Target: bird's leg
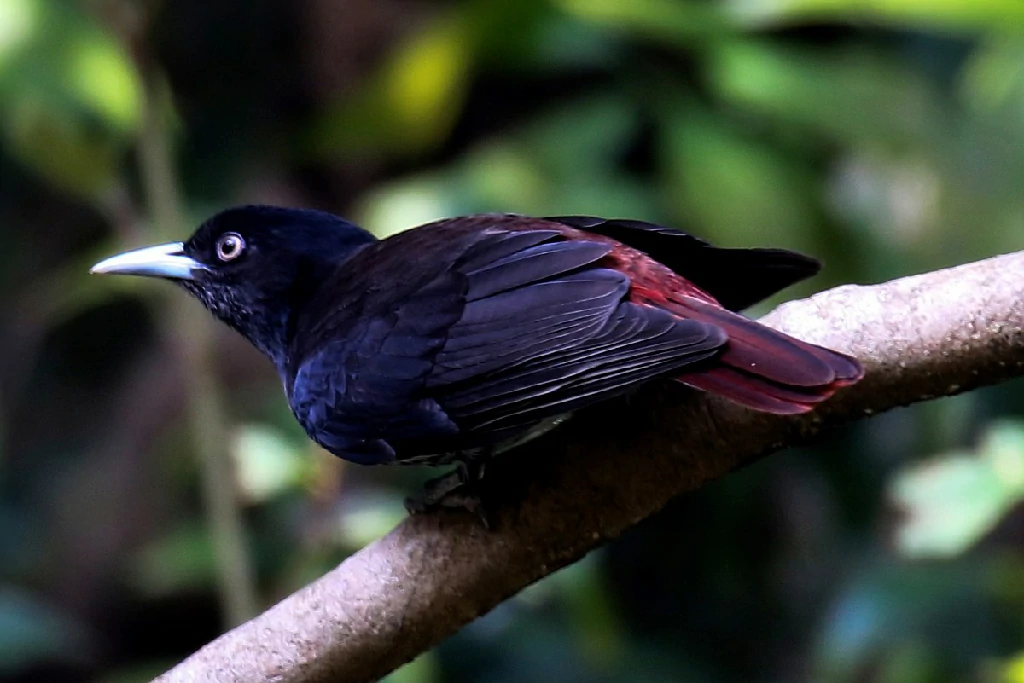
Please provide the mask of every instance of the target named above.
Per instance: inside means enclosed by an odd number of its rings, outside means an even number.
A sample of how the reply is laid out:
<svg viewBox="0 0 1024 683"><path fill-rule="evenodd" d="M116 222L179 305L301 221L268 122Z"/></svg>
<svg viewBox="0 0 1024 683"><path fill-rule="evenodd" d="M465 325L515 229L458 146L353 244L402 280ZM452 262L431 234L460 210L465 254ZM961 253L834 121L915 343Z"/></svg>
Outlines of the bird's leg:
<svg viewBox="0 0 1024 683"><path fill-rule="evenodd" d="M459 460L455 469L450 472L426 482L422 496L418 498L406 498L405 507L410 514L416 514L440 508L461 508L473 513L479 518L486 528L491 528L490 519L480 497L479 483L484 473L487 453L475 457Z"/></svg>
<svg viewBox="0 0 1024 683"><path fill-rule="evenodd" d="M463 485L464 481L462 469L462 463L460 462L457 468L437 477L432 478L426 481L423 486L422 499L422 503L427 507L438 504L441 500Z"/></svg>
<svg viewBox="0 0 1024 683"><path fill-rule="evenodd" d="M486 463L490 456L489 452L478 457L461 460L457 463L456 471L463 486L476 486L483 477L485 472Z"/></svg>

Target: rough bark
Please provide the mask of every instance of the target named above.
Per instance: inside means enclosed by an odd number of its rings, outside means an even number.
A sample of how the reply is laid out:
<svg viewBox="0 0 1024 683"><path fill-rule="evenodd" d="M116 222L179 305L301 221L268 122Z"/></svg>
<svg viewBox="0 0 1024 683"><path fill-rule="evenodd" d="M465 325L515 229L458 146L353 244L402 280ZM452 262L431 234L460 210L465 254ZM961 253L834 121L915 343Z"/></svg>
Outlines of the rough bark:
<svg viewBox="0 0 1024 683"><path fill-rule="evenodd" d="M487 532L468 513L448 512L412 517L320 579L213 642L158 679L161 683L203 681L347 682L377 680L534 581L570 563L661 508L672 497L721 476L759 456L808 439L826 425L854 420L896 407L1003 381L1024 373L1024 252L869 287L845 286L781 306L763 321L804 339L850 353L865 362L867 377L808 416L791 418L761 415L674 385L655 387L630 400L602 406L577 417L556 433L517 452L515 458L492 467L487 476L501 488L490 492L496 505L497 530Z"/></svg>

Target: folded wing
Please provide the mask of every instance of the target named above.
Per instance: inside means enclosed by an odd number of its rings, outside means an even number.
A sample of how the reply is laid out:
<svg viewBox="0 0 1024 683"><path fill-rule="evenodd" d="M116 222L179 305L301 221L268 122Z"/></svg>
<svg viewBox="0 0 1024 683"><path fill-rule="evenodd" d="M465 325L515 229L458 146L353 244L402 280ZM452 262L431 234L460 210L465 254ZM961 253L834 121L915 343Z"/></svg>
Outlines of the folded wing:
<svg viewBox="0 0 1024 683"><path fill-rule="evenodd" d="M723 344L726 336L714 326L697 321L681 320L665 311L628 302L630 278L617 270L599 267L597 262L611 251L612 245L602 242L557 239L538 244L495 260L469 258L455 266L468 278L467 302L459 321L453 325L426 385L448 415L467 430L495 432L526 425L623 393L643 380L674 371L712 356Z"/></svg>

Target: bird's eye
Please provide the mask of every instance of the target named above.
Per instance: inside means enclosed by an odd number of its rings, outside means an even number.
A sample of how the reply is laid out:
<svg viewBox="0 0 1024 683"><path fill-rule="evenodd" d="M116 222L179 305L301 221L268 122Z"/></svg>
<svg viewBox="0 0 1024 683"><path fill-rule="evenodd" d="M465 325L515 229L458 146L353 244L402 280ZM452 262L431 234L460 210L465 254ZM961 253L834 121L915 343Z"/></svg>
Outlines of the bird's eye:
<svg viewBox="0 0 1024 683"><path fill-rule="evenodd" d="M246 245L244 240L238 233L226 233L217 240L216 246L218 258L222 261L229 261L238 257L244 250Z"/></svg>

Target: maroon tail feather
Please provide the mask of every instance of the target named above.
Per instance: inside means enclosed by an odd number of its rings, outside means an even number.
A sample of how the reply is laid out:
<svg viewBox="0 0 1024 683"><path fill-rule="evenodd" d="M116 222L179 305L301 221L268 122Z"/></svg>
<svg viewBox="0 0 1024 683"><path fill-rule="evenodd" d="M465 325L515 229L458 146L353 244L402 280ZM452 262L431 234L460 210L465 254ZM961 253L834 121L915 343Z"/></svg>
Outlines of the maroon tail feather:
<svg viewBox="0 0 1024 683"><path fill-rule="evenodd" d="M728 346L717 358L716 366L703 371L689 373L676 379L686 384L722 396L740 404L760 411L778 414L796 414L806 412L835 393L839 388L853 384L863 377L864 370L856 360L844 355L791 337L724 309L687 297L667 301L664 307L684 317L712 323L725 331L729 338Z"/></svg>

